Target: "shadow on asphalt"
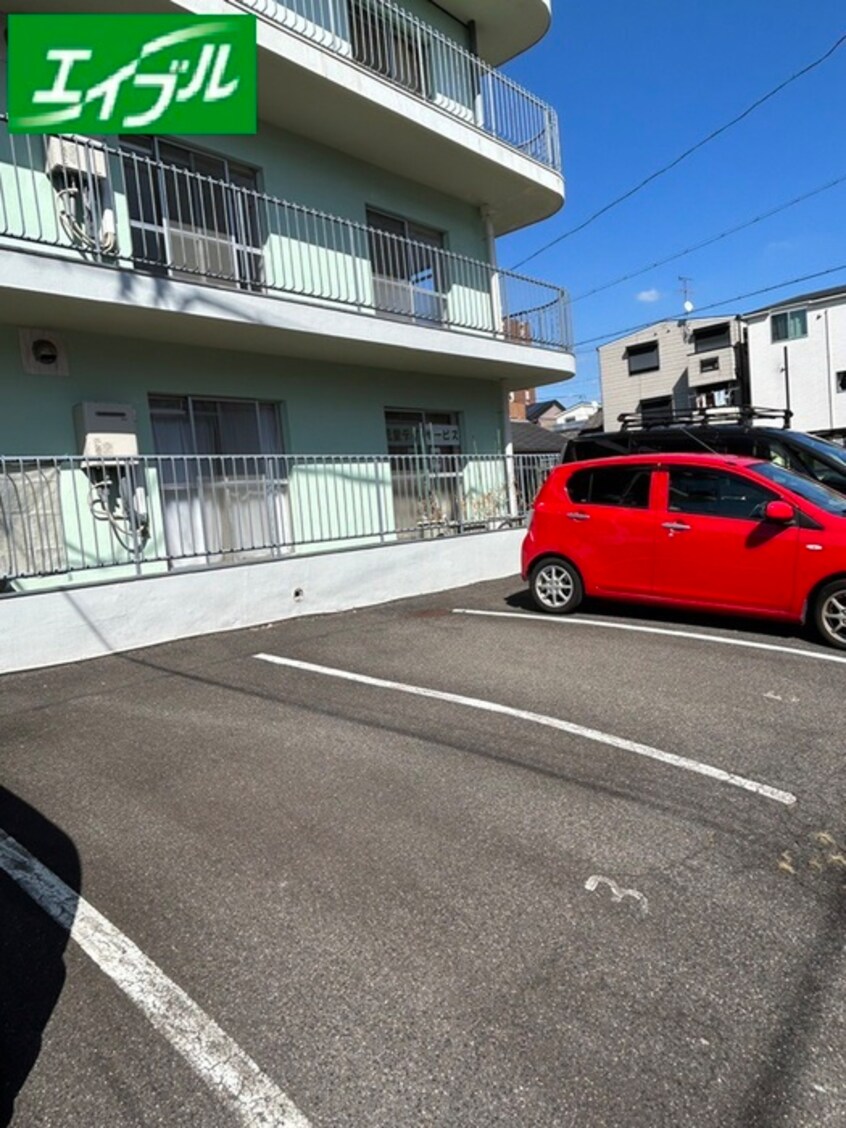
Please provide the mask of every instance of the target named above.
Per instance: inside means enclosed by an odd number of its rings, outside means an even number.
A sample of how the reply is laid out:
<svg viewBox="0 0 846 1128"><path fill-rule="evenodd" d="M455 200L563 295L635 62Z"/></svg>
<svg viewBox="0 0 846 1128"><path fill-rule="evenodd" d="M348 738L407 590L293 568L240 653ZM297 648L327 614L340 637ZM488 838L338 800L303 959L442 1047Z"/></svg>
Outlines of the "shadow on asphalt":
<svg viewBox="0 0 846 1128"><path fill-rule="evenodd" d="M769 833L770 817L758 806L759 814L754 815L749 807L742 823L734 813L723 818L715 818L702 802L691 799L689 787L675 792L670 789L660 795L649 792L648 787L621 781L619 786L598 780L590 770L566 769L534 759L527 749L510 754L494 752L491 748L480 748L476 742L447 739L442 735L437 739L440 746L483 759L508 765L560 783L569 783L609 797L633 799L652 809L666 814L683 815L710 830L752 841L761 833ZM141 652L113 652L113 658L128 665L166 676L174 676L197 685L272 703L286 703L285 693L259 689L255 684L244 686L204 673L189 671L150 659ZM336 719L350 719L346 709L333 709L322 703L293 702L300 711ZM390 724L383 714L378 721L369 716L367 722L387 733L416 737L420 734L413 724ZM111 649L108 639L99 628L76 604L72 603L74 610L103 645ZM221 663L230 675L230 660Z"/></svg>
<svg viewBox="0 0 846 1128"><path fill-rule="evenodd" d="M785 641L810 642L818 646L822 645L810 629L797 624L775 622L770 620L677 610L643 604L605 601L586 598L576 614L588 614L595 618L610 621L634 620L682 630L686 628L715 630L739 634L751 633ZM504 597L505 604L512 609L543 615L535 606L527 589L520 589Z"/></svg>
<svg viewBox="0 0 846 1128"><path fill-rule="evenodd" d="M826 1009L830 1009L830 993L837 982L846 925L846 889L836 870L830 874L825 899L820 897L819 925L805 953L803 962L790 984L786 984L778 1019L760 1070L748 1088L744 1105L736 1122L749 1128L767 1128L787 1121L787 1112L796 1098L807 1095L808 1079L814 1075L815 1045L827 1039L823 1027Z"/></svg>
<svg viewBox="0 0 846 1128"><path fill-rule="evenodd" d="M511 754L494 752L491 748L480 748L475 742L444 738L442 734L437 742L443 747L520 769L560 783L568 783L608 797L632 799L657 812L686 817L706 829L752 843L761 835L768 836L772 825L772 815L758 805L745 807L745 816L741 821L731 803L727 801L725 817L715 817L704 801L692 798L690 788L668 789L659 794L630 780L619 780L618 784L599 780L592 771L553 765L534 758L526 749ZM152 660L140 652L113 652L114 658L130 666L181 679L204 687L274 703L286 702L285 694L260 689L253 684L244 686L200 672L190 671ZM348 712L322 704L298 702L292 703L301 711L336 719L349 719ZM383 715L378 722L369 717L367 723L375 724L386 733L415 737L420 735L413 724L390 724ZM77 605L72 603L75 612L106 648L111 649L108 639L98 627ZM511 607L532 607L527 591L518 591L503 599ZM228 659L221 663L229 671L230 663ZM734 796L735 800L743 802L744 797Z"/></svg>
<svg viewBox="0 0 846 1128"><path fill-rule="evenodd" d="M68 931L53 920L0 868L0 1127L11 1124L16 1099L39 1056L43 1033L65 983L64 951L69 937ZM4 788L0 786L0 827L66 883L77 894L81 889L81 867L78 852L68 836L34 809Z"/></svg>

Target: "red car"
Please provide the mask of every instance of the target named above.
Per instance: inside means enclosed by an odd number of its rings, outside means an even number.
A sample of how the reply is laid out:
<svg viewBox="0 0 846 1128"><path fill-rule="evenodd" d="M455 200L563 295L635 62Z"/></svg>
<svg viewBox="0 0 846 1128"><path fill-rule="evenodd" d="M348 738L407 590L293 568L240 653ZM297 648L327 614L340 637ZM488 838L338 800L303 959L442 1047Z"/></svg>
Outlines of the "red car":
<svg viewBox="0 0 846 1128"><path fill-rule="evenodd" d="M537 495L529 528L522 547L522 574L540 611L562 614L576 610L584 595L798 622L812 620L825 642L846 650L846 500L842 494L775 464L747 458L702 454L630 455L575 463L555 467Z"/></svg>

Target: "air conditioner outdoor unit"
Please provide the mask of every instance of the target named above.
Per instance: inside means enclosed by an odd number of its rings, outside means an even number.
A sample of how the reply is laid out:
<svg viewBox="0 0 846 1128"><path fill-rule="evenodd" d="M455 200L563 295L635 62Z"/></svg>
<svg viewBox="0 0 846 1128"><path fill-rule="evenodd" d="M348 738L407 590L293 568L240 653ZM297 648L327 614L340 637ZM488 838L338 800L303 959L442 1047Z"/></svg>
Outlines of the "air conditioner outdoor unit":
<svg viewBox="0 0 846 1128"><path fill-rule="evenodd" d="M73 135L64 136L48 136L46 147L46 157L47 171L50 176L75 173L103 179L107 177L107 154L103 143L91 138Z"/></svg>

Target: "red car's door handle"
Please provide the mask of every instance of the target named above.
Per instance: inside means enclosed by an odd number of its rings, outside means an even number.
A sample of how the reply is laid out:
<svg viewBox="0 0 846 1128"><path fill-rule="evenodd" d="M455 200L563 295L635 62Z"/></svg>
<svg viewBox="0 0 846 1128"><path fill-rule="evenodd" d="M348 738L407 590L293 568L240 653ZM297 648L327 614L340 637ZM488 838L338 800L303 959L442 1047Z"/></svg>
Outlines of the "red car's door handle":
<svg viewBox="0 0 846 1128"><path fill-rule="evenodd" d="M570 512L566 514L570 520L583 521L590 520L590 515L585 513L579 512Z"/></svg>
<svg viewBox="0 0 846 1128"><path fill-rule="evenodd" d="M664 522L662 527L672 532L679 531L689 531L691 527L689 525L679 522Z"/></svg>

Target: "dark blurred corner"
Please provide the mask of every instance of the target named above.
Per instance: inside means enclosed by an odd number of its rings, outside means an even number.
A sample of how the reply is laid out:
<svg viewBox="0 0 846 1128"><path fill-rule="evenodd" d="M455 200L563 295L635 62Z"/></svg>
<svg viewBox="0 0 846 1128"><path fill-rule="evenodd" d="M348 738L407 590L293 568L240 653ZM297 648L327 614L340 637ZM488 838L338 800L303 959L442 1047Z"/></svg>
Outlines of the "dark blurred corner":
<svg viewBox="0 0 846 1128"><path fill-rule="evenodd" d="M43 1033L62 990L65 978L64 953L69 937L68 931L52 920L4 870L0 867L0 1124L3 1128L12 1123L16 1099L39 1055ZM0 829L12 837L76 892L80 891L81 870L78 853L69 837L36 810L0 785Z"/></svg>

